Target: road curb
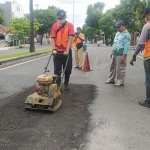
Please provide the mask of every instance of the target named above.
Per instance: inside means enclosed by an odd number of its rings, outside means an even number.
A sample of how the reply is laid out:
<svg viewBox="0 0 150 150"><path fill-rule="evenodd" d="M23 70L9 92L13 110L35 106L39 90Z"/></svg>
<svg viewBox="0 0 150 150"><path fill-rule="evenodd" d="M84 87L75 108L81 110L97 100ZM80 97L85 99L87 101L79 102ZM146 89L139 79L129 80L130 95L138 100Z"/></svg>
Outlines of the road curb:
<svg viewBox="0 0 150 150"><path fill-rule="evenodd" d="M9 59L1 60L0 61L0 68L1 68L12 65L26 61L37 58L48 55L51 51L47 51L49 52L44 52L40 53L32 54L24 56L17 57Z"/></svg>

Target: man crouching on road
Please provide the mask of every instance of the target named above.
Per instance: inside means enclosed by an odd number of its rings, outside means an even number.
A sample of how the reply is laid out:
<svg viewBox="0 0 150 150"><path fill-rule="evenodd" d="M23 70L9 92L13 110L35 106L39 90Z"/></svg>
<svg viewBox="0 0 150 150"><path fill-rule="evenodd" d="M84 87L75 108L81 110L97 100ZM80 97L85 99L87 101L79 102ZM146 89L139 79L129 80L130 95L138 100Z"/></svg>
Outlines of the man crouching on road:
<svg viewBox="0 0 150 150"><path fill-rule="evenodd" d="M141 51L145 48L144 53L144 65L146 77L145 86L146 84L146 100L142 101L139 101L139 105L140 104L143 106L150 108L150 7L146 8L144 16L145 18L146 23L143 28L142 31L141 35L136 46L133 56L130 62L131 65L133 65L133 62L136 61L136 57L139 53Z"/></svg>
<svg viewBox="0 0 150 150"><path fill-rule="evenodd" d="M117 73L117 81L115 85L115 86L119 87L124 85L125 73L126 65L127 55L129 50L130 42L131 38L129 32L126 30L124 21L122 20L118 20L116 23L115 28L116 28L118 32L116 34L113 45L113 51L111 55L112 62L111 64L110 71L110 75L108 79L105 83L108 84L115 83L115 77Z"/></svg>
<svg viewBox="0 0 150 150"><path fill-rule="evenodd" d="M64 10L60 10L57 12L57 16L58 22L55 23L52 28L52 35L51 33L52 42L51 40L52 46L52 50L54 57L53 55L54 69L54 74L60 76L61 76L62 68L62 66L64 70L65 66L66 66L65 76L64 87L65 90L69 90L69 89L68 85L70 76L72 71L72 52L71 48L74 35L74 28L72 24L66 20L66 13ZM57 81L57 83L60 87L61 80L60 77ZM67 62L67 67L66 65Z"/></svg>

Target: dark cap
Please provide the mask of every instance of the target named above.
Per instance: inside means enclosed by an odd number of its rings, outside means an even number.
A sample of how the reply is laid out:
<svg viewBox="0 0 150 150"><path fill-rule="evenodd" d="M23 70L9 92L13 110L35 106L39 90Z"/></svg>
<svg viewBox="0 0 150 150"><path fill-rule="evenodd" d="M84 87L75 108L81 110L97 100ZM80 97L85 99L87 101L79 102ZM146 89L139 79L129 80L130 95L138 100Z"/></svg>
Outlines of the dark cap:
<svg viewBox="0 0 150 150"><path fill-rule="evenodd" d="M61 10L58 10L57 14L57 18L60 19L62 19L66 17L66 12L64 10L60 9Z"/></svg>
<svg viewBox="0 0 150 150"><path fill-rule="evenodd" d="M144 18L146 14L147 15L150 14L150 7L147 7L145 10L145 12L143 16Z"/></svg>
<svg viewBox="0 0 150 150"><path fill-rule="evenodd" d="M118 28L122 26L125 26L125 24L123 20L118 20L115 25L116 28Z"/></svg>
<svg viewBox="0 0 150 150"><path fill-rule="evenodd" d="M80 27L76 27L78 28L76 29L81 31L81 28Z"/></svg>

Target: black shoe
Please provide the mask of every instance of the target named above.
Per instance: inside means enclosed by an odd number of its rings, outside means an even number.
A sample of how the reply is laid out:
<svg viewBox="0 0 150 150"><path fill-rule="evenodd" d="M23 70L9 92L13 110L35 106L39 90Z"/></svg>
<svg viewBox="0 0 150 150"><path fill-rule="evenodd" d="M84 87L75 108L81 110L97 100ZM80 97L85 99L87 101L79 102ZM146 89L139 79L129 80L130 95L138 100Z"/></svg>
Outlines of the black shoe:
<svg viewBox="0 0 150 150"><path fill-rule="evenodd" d="M150 101L149 103L146 99L145 101L139 101L139 104L148 108L150 108Z"/></svg>
<svg viewBox="0 0 150 150"><path fill-rule="evenodd" d="M82 67L79 67L78 70L82 70Z"/></svg>
<svg viewBox="0 0 150 150"><path fill-rule="evenodd" d="M67 92L69 89L68 84L64 84L64 88Z"/></svg>
<svg viewBox="0 0 150 150"><path fill-rule="evenodd" d="M77 66L75 67L73 68L75 69L79 69L79 67Z"/></svg>

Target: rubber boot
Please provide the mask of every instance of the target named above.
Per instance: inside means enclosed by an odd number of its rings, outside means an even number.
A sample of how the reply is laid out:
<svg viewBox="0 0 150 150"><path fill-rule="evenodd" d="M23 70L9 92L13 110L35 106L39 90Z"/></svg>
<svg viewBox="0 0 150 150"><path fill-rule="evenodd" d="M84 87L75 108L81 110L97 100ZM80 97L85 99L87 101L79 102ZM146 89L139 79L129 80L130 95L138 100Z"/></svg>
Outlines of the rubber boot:
<svg viewBox="0 0 150 150"><path fill-rule="evenodd" d="M150 87L148 86L146 86L146 100L144 101L140 101L139 104L146 107L150 108Z"/></svg>
<svg viewBox="0 0 150 150"><path fill-rule="evenodd" d="M60 87L61 82L61 78L59 78L56 80L56 84Z"/></svg>
<svg viewBox="0 0 150 150"><path fill-rule="evenodd" d="M68 83L69 83L70 74L65 74L65 77L64 88L67 92L69 89Z"/></svg>
<svg viewBox="0 0 150 150"><path fill-rule="evenodd" d="M147 102L150 103L150 86L146 86L146 94Z"/></svg>

